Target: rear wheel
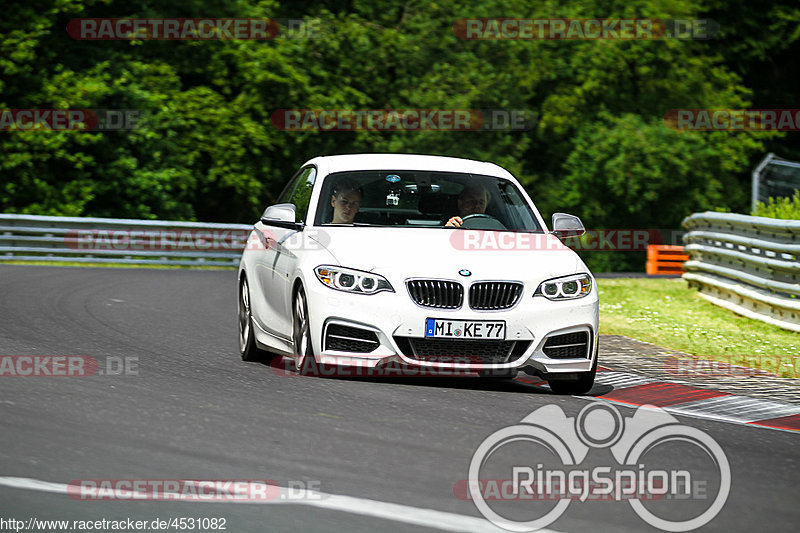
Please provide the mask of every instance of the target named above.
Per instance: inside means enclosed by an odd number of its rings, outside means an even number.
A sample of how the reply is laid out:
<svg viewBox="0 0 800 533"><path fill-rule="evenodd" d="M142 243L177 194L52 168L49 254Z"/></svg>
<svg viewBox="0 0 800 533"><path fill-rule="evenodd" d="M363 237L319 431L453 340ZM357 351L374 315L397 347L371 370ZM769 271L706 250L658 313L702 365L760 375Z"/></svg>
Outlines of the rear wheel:
<svg viewBox="0 0 800 533"><path fill-rule="evenodd" d="M314 374L317 369L316 361L313 352L313 347L311 342L310 327L308 315L308 308L303 288L300 286L294 299L293 312L293 341L296 358L296 368L298 373L302 375L307 375Z"/></svg>
<svg viewBox="0 0 800 533"><path fill-rule="evenodd" d="M243 360L248 362L265 361L270 359L271 355L267 352L257 347L254 336L252 321L252 315L250 303L249 287L246 278L243 278L240 287L238 303L238 318L239 348L240 354Z"/></svg>

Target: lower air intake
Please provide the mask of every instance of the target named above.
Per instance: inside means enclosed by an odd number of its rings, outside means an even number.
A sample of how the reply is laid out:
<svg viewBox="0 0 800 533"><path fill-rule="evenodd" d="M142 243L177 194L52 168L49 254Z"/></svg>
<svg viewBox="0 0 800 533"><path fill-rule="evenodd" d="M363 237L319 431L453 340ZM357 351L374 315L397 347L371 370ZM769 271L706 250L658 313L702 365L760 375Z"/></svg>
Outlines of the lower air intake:
<svg viewBox="0 0 800 533"><path fill-rule="evenodd" d="M590 355L589 333L585 331L579 332L556 335L549 337L545 344L543 350L546 355L551 358L565 359L572 358L588 358Z"/></svg>
<svg viewBox="0 0 800 533"><path fill-rule="evenodd" d="M340 324L331 324L326 328L325 339L325 349L345 352L362 353L369 353L379 346L379 341L375 333L369 330Z"/></svg>

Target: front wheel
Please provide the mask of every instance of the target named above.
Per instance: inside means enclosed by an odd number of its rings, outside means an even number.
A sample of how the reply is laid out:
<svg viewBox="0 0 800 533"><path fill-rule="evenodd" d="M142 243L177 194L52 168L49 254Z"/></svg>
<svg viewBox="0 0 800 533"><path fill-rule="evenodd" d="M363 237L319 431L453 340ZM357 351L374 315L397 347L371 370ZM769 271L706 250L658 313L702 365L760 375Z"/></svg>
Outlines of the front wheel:
<svg viewBox="0 0 800 533"><path fill-rule="evenodd" d="M239 349L242 360L250 362L259 362L269 360L271 355L258 347L255 341L252 323L252 314L250 302L249 286L246 278L243 278L240 287L238 303L238 319Z"/></svg>
<svg viewBox="0 0 800 533"><path fill-rule="evenodd" d="M596 358L591 370L587 372L580 373L578 379L568 380L556 380L548 381L550 388L554 394L563 395L581 395L585 394L591 390L593 386L596 374L597 366L597 358Z"/></svg>
<svg viewBox="0 0 800 533"><path fill-rule="evenodd" d="M293 314L293 334L292 338L296 357L295 361L297 372L302 375L309 375L314 374L317 368L312 346L310 332L310 327L308 315L308 308L303 288L300 286L294 299Z"/></svg>

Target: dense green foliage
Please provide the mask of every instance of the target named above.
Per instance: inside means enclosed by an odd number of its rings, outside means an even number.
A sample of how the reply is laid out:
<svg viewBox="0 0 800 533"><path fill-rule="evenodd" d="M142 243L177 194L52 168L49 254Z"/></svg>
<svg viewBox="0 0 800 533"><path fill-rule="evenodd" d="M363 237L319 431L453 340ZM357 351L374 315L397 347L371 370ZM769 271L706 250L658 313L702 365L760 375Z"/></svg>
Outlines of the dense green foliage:
<svg viewBox="0 0 800 533"><path fill-rule="evenodd" d="M765 10L755 2L718 0L592 0L569 4L552 0L488 0L483 2L410 0L293 1L263 0L191 0L184 2L128 0L24 0L7 6L0 27L0 108L139 109L147 115L137 130L103 133L38 131L0 132L0 212L250 222L271 202L300 163L315 155L375 151L443 154L495 161L520 178L546 216L557 210L579 214L589 228L676 228L687 213L714 208L746 209L749 190L749 171L768 149L788 158L800 156L800 144L791 135L676 131L665 126L664 113L676 108L796 108L800 10L793 0L779 0ZM715 18L722 28L716 39L691 41L627 40L464 41L455 36L452 23L460 17L606 17ZM276 109L525 109L540 117L533 130L522 132L286 132L273 127L269 118ZM324 38L259 41L82 41L71 39L63 28L77 17L262 17L314 19L332 30ZM602 268L642 268L643 254L614 256L589 259Z"/></svg>
<svg viewBox="0 0 800 533"><path fill-rule="evenodd" d="M751 214L758 216L781 219L800 220L800 191L795 190L793 197L769 198L767 204L761 202L757 202L756 207Z"/></svg>

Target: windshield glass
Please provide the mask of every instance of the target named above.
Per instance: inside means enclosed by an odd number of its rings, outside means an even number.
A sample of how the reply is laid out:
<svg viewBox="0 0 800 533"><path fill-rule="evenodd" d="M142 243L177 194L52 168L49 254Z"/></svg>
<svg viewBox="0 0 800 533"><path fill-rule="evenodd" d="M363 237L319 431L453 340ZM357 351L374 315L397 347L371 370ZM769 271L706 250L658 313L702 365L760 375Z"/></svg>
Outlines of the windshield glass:
<svg viewBox="0 0 800 533"><path fill-rule="evenodd" d="M316 215L316 225L342 224L408 227L442 227L453 217L462 217L464 228L537 232L542 230L533 212L513 182L500 178L474 174L422 171L398 171L386 170L345 172L330 174L325 178Z"/></svg>

